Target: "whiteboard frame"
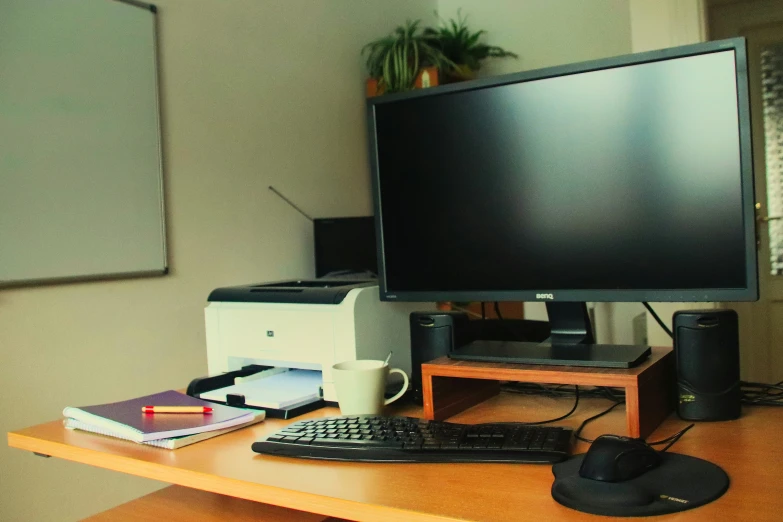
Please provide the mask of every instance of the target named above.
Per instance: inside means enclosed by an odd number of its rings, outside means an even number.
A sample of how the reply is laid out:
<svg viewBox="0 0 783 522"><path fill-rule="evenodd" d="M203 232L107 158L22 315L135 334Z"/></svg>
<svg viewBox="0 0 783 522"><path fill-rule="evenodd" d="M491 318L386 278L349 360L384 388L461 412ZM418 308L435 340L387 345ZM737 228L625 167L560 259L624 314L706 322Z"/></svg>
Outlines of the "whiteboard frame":
<svg viewBox="0 0 783 522"><path fill-rule="evenodd" d="M158 156L159 174L158 181L160 200L160 211L163 264L163 269L95 274L58 277L47 277L19 280L0 280L0 289L85 282L98 281L108 281L166 276L169 272L169 264L167 242L167 235L164 172L162 120L161 113L159 31L158 10L156 5L134 0L110 0L115 2L150 11L153 17L154 83L155 115L158 146Z"/></svg>

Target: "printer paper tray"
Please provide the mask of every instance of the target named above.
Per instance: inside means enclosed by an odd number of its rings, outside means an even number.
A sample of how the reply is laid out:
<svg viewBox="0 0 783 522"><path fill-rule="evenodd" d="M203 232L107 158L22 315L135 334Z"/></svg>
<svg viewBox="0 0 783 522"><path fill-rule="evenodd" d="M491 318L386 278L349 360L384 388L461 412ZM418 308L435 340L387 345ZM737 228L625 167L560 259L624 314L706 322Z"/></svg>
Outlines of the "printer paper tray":
<svg viewBox="0 0 783 522"><path fill-rule="evenodd" d="M263 408L245 404L241 397L229 395L226 401L212 400L201 397L201 394L227 387L232 386L236 377L247 377L261 371L273 369L272 367L259 365L248 365L239 370L218 375L198 378L192 380L187 389L186 393L191 396L212 402L251 409L264 410L268 418L276 418L289 419L321 408L326 404L322 398L317 399L310 403L294 405L284 408Z"/></svg>

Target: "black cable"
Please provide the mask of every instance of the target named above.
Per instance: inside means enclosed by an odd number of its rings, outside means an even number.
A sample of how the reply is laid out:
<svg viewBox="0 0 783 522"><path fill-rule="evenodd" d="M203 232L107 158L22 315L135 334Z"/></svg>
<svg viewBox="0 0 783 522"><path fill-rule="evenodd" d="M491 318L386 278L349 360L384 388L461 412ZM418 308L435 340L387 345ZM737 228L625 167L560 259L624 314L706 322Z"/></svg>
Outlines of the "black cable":
<svg viewBox="0 0 783 522"><path fill-rule="evenodd" d="M526 383L508 382L501 385L501 390L505 392L526 395L542 395L550 397L557 397L562 398L574 396L574 389L571 387L565 388L569 385L545 385L537 383ZM593 398L608 399L613 402L624 401L624 391L622 388L600 387L582 387L580 390L580 398Z"/></svg>
<svg viewBox="0 0 783 522"><path fill-rule="evenodd" d="M481 304L481 312L482 320L486 320L485 302L482 301Z"/></svg>
<svg viewBox="0 0 783 522"><path fill-rule="evenodd" d="M551 423L559 421L567 418L573 414L576 410L578 406L580 397L579 386L575 384L574 391L575 397L575 401L573 406L569 412L559 417L545 421L532 422L528 423L522 423L528 425L539 425Z"/></svg>
<svg viewBox="0 0 783 522"><path fill-rule="evenodd" d="M605 410L595 415L584 420L580 425L574 432L574 437L579 440L590 443L594 442L594 439L588 439L581 436L581 432L587 424L611 412L613 409L622 404L625 404L622 402L616 402Z"/></svg>
<svg viewBox="0 0 783 522"><path fill-rule="evenodd" d="M779 406L783 406L783 381L773 384L762 383L745 381L741 381L741 400L743 404L748 405Z"/></svg>
<svg viewBox="0 0 783 522"><path fill-rule="evenodd" d="M667 442L669 443L658 452L665 452L674 444L688 431L695 426L695 424L691 424L684 428L674 435L662 441L647 443L650 445L655 445Z"/></svg>
<svg viewBox="0 0 783 522"><path fill-rule="evenodd" d="M654 318L660 326L669 336L673 338L673 333L660 318L655 311L651 307L648 302L641 302Z"/></svg>
<svg viewBox="0 0 783 522"><path fill-rule="evenodd" d="M626 404L621 389L614 389L610 387L596 387L590 390L580 392L578 385L572 390L563 388L567 385L547 386L536 383L508 383L503 386L502 390L507 392L534 395L545 395L555 398L560 398L568 396L573 393L576 398L572 409L566 414L556 418L545 421L526 423L515 422L502 424L514 424L537 425L552 423L567 418L576 411L580 396L604 398L613 401L612 405L606 409L584 420L574 432L575 439L585 442L591 443L595 440L580 436L583 429L591 422L611 412L618 406ZM658 441L648 442L650 446L666 444L664 448L658 451L665 452L689 430L695 426L691 424L674 434ZM783 385L782 381L774 386Z"/></svg>
<svg viewBox="0 0 783 522"><path fill-rule="evenodd" d="M779 387L783 386L783 381L778 382L774 384L754 382L752 381L740 381L741 386L756 387L760 387L764 388L769 387Z"/></svg>
<svg viewBox="0 0 783 522"><path fill-rule="evenodd" d="M581 436L581 432L588 423L609 413L618 406L623 403L617 402L605 410L595 415L584 420L574 432L574 437L578 440L590 443L594 442L594 439L589 439ZM668 444L659 452L664 452L670 448L674 444L689 430L695 426L695 424L691 424L678 432L662 440L646 443L651 446L663 444Z"/></svg>
<svg viewBox="0 0 783 522"><path fill-rule="evenodd" d="M574 388L574 392L575 400L573 406L569 412L556 418L542 421L528 422L504 422L486 423L489 424L498 424L521 425L533 426L538 425L543 425L553 423L567 418L573 414L576 410L578 406L580 397L579 386L575 384Z"/></svg>
<svg viewBox="0 0 783 522"><path fill-rule="evenodd" d="M500 311L499 304L496 300L494 303L494 309L497 316L499 320L504 321L504 319Z"/></svg>

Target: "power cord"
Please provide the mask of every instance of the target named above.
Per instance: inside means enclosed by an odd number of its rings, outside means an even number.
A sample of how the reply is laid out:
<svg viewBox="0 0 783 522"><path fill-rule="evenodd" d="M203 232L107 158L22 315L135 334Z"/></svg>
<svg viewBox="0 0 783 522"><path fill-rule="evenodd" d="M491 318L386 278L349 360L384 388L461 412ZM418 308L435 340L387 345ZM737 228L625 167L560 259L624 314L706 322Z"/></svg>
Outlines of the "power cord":
<svg viewBox="0 0 783 522"><path fill-rule="evenodd" d="M556 398L566 397L572 394L576 394L576 400L574 406L567 414L551 420L524 424L544 424L565 419L576 410L580 393L584 397L604 398L612 401L612 405L600 412L584 420L574 432L575 439L589 443L595 441L580 435L585 427L593 421L608 414L619 406L625 404L625 397L621 389L606 387L597 387L580 391L578 386L574 386L573 390L563 385L547 386L534 383L506 383L501 389L506 392L534 395L544 395ZM658 451L664 452L674 444L689 430L693 428L695 424L691 424L674 434L658 441L648 442L651 446L666 444L664 448ZM781 389L781 395L783 395L783 382L774 385Z"/></svg>
<svg viewBox="0 0 783 522"><path fill-rule="evenodd" d="M696 425L694 424L690 424L675 434L660 441L648 442L648 445L654 446L655 445L666 444L666 446L658 451L663 452L667 450L675 443L688 431Z"/></svg>
<svg viewBox="0 0 783 522"><path fill-rule="evenodd" d="M673 333L652 308L648 302L641 302L644 306L650 313L659 325L669 336L673 338Z"/></svg>
<svg viewBox="0 0 783 522"><path fill-rule="evenodd" d="M611 412L615 408L620 405L625 403L624 402L616 402L609 407L605 410L595 415L584 420L580 425L574 432L574 437L578 440L590 443L594 442L594 439L589 439L581 436L581 433L587 424Z"/></svg>
<svg viewBox="0 0 783 522"><path fill-rule="evenodd" d="M490 423L493 424L504 424L525 425L532 426L539 425L543 425L563 420L571 416L576 410L578 406L580 397L579 386L575 384L573 392L575 399L573 406L570 411L565 414L555 418L542 421L528 422L508 422Z"/></svg>
<svg viewBox="0 0 783 522"><path fill-rule="evenodd" d="M741 400L743 404L750 405L783 406L783 381L773 384L744 381L740 381L741 391Z"/></svg>
<svg viewBox="0 0 783 522"><path fill-rule="evenodd" d="M527 395L544 395L555 398L572 397L575 391L568 385L545 385L537 383L526 383L508 382L501 385L501 390L505 392ZM624 391L622 388L602 387L593 387L591 388L580 388L580 396L583 398L603 398L608 399L614 402L624 401Z"/></svg>
<svg viewBox="0 0 783 522"><path fill-rule="evenodd" d="M574 433L574 437L578 440L590 443L594 442L594 439L589 439L581 436L581 432L587 424L609 413L622 403L620 402L615 403L605 410L595 415L584 420ZM658 451L665 452L674 444L688 431L695 426L695 424L691 424L674 434L662 440L646 443L651 446L666 444L666 446Z"/></svg>

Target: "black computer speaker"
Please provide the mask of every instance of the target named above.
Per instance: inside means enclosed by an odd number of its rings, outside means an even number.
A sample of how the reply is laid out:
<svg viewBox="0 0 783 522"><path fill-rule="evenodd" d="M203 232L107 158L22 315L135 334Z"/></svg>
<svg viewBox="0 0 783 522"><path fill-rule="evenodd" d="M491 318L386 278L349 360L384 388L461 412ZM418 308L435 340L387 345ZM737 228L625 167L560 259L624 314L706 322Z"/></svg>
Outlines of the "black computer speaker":
<svg viewBox="0 0 783 522"><path fill-rule="evenodd" d="M673 315L674 350L676 359L678 414L683 420L712 421L736 419L740 416L741 404L738 317L734 310L702 310L678 311Z"/></svg>
<svg viewBox="0 0 783 522"><path fill-rule="evenodd" d="M417 404L423 404L421 364L446 355L455 348L463 344L462 336L469 318L465 312L439 312L411 312L410 317L410 330L412 369L411 382L412 397Z"/></svg>

